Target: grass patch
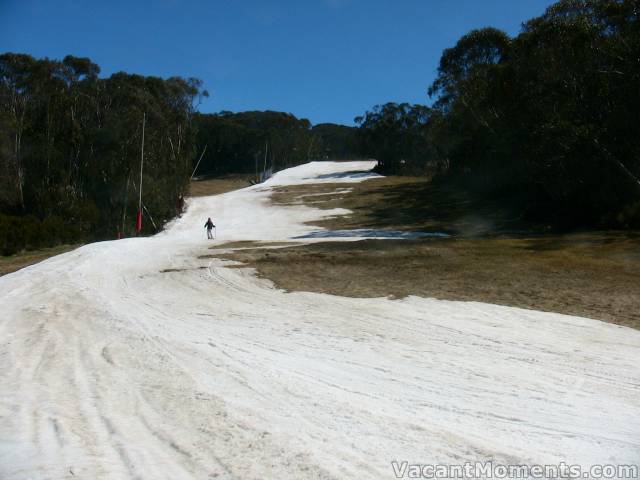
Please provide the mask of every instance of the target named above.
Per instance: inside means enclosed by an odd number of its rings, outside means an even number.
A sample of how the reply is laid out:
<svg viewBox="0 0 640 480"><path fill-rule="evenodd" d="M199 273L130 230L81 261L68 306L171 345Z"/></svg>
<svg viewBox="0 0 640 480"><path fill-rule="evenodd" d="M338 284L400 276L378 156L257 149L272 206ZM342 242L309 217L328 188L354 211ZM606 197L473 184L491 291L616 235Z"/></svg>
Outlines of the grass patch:
<svg viewBox="0 0 640 480"><path fill-rule="evenodd" d="M388 296L398 298L413 295L451 300L476 301L589 317L640 329L640 237L632 235L603 233L578 236L566 236L531 238L510 238L506 237L403 240L368 240L357 242L327 242L284 248L237 251L220 255L224 258L241 262L256 268L260 276L270 279L280 288L290 291L307 291L357 297L373 297Z"/></svg>
<svg viewBox="0 0 640 480"><path fill-rule="evenodd" d="M249 240L244 241L238 241L228 242L210 247L208 247L212 250L238 249L243 248L258 248L279 247L290 246L299 244L297 242L264 242Z"/></svg>
<svg viewBox="0 0 640 480"><path fill-rule="evenodd" d="M220 258L222 254L226 253L230 250L233 251L237 251L282 248L301 244L297 242L270 242L248 241L233 241L209 247L214 252L210 254L197 256L199 259Z"/></svg>
<svg viewBox="0 0 640 480"><path fill-rule="evenodd" d="M504 233L543 232L548 230L547 226L522 220L518 214L519 208L506 206L502 202L482 199L463 190L432 182L426 177L393 176L375 178L352 184L320 184L287 186L276 189L271 198L274 203L283 205L302 204L321 209L346 208L353 212L349 215L330 218L313 224L332 230L361 228L388 229L407 231L438 231L451 233L460 236L472 237ZM348 193L345 187L352 188Z"/></svg>

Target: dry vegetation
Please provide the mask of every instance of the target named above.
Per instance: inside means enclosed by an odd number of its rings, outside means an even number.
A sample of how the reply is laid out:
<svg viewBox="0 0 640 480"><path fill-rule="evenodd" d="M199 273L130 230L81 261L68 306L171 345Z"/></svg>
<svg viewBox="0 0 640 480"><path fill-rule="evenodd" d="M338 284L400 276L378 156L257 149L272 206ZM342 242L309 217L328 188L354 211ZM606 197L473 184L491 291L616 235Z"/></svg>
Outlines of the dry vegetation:
<svg viewBox="0 0 640 480"><path fill-rule="evenodd" d="M459 236L473 236L510 233L531 232L542 233L549 227L522 221L518 214L496 201L481 200L470 196L460 189L433 183L426 177L393 176L376 178L355 184L320 184L287 186L278 188L271 198L274 203L287 205L301 203L318 208L346 208L352 211L351 215L332 218L316 224L324 228L335 229L367 228L417 231L436 231L453 233ZM331 192L340 192L334 195L323 195Z"/></svg>
<svg viewBox="0 0 640 480"><path fill-rule="evenodd" d="M203 179L193 180L190 184L189 188L190 196L196 197L214 195L220 194L246 187L250 185L249 180L252 175L242 174L230 174L219 177Z"/></svg>
<svg viewBox="0 0 640 480"><path fill-rule="evenodd" d="M361 297L380 296L400 297L415 295L452 300L478 301L590 317L640 329L640 234L634 233L599 232L558 234L542 233L544 226L527 224L507 211L434 186L422 179L397 177L372 180L351 186L352 192L345 192L345 184L284 187L272 196L274 202L286 204L303 202L319 208L347 207L353 211L352 215L325 220L321 226L332 229L367 228L387 228L401 230L447 231L453 234L452 238L412 240L369 240L357 242L325 242L280 248L243 244L243 249L219 254L255 267L260 275L273 281L278 287L292 291L309 291ZM337 195L318 195L339 189Z"/></svg>

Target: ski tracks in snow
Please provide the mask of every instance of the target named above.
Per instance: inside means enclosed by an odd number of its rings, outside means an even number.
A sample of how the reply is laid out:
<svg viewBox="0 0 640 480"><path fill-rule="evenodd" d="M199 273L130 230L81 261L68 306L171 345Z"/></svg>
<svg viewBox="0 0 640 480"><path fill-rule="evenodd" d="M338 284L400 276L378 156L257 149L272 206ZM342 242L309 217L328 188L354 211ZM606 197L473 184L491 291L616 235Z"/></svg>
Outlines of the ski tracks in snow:
<svg viewBox="0 0 640 480"><path fill-rule="evenodd" d="M449 464L490 460L500 464L639 463L640 447L640 332L588 319L476 303L450 302L412 297L402 300L345 298L319 294L281 292L246 269L227 268L230 262L199 258L210 244L202 240L201 219L212 215L224 240L282 240L317 229L303 223L333 213L300 206L273 206L267 202L271 186L320 181L362 181L365 177L347 172L369 168L368 162L325 163L301 166L278 174L266 184L215 197L189 200L189 211L165 232L152 238L93 244L0 279L2 314L0 321L0 478L190 479L231 478L393 478L392 461Z"/></svg>

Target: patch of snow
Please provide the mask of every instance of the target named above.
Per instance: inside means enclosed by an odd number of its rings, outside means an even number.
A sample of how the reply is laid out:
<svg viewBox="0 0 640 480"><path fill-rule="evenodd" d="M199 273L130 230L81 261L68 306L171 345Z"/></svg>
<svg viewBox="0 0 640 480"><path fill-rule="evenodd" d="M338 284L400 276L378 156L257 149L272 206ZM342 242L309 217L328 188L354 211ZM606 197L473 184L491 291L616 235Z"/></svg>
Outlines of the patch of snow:
<svg viewBox="0 0 640 480"><path fill-rule="evenodd" d="M354 189L350 188L338 188L333 191L329 192L309 193L307 193L300 195L294 198L300 199L308 197L327 196L343 194L351 192Z"/></svg>
<svg viewBox="0 0 640 480"><path fill-rule="evenodd" d="M413 239L433 237L442 238L451 237L447 233L438 232L403 231L368 229L347 229L345 230L317 230L310 233L293 238L297 239L314 238L350 238L354 237L359 238L384 239Z"/></svg>
<svg viewBox="0 0 640 480"><path fill-rule="evenodd" d="M278 172L261 185L273 186L286 185L298 185L308 183L318 184L321 183L356 183L371 178L379 177L381 175L371 172L377 163L376 161L329 162L323 161L315 161L296 167Z"/></svg>

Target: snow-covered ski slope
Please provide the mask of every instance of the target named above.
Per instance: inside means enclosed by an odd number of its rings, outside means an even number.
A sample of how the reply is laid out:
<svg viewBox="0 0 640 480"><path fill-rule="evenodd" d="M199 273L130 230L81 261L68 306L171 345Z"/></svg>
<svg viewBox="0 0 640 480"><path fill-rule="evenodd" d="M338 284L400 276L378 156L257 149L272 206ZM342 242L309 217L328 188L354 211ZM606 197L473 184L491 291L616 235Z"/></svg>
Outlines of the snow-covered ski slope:
<svg viewBox="0 0 640 480"><path fill-rule="evenodd" d="M220 260L201 258L212 244L236 240L286 240L318 229L303 223L345 211L323 211L301 206L279 206L268 203L271 187L304 182L353 182L365 180L369 162L313 163L281 172L266 183L223 195L189 200L188 212L158 236L92 244L0 278L0 479L218 479L395 478L391 461L446 465L486 459L498 464L637 464L640 459L640 332L589 319L476 303L442 301L412 297L402 300L345 298L320 294L281 292L246 269L226 268ZM217 224L218 240L208 243L202 226L209 215Z"/></svg>

